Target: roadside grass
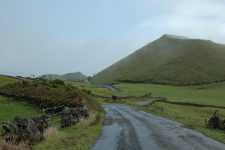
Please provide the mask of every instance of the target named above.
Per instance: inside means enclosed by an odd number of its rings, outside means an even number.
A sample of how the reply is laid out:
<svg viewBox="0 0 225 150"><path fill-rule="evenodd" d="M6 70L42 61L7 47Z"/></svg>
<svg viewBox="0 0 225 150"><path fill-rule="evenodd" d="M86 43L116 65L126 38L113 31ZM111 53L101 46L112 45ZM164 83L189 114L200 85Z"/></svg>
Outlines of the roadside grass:
<svg viewBox="0 0 225 150"><path fill-rule="evenodd" d="M225 118L225 110L223 109L219 109L209 108L207 107L203 108L188 106L181 106L170 104L159 102L157 102L150 106L135 106L137 109L146 111L159 116L172 120L182 123L188 127L192 128L203 133L205 135L213 138L221 142L225 143L225 131L212 129L208 128L206 124L205 119L209 119L216 109L217 110L218 110L219 115L223 118Z"/></svg>
<svg viewBox="0 0 225 150"><path fill-rule="evenodd" d="M194 86L172 86L166 85L146 84L134 84L122 83L114 85L115 86L120 89L123 93L123 95L130 95L134 96L139 95L143 95L150 92L152 93L152 96L158 96L165 97L170 101L184 102L188 102L200 104L207 104L219 106L225 106L225 83L223 82L224 83L219 83L206 85Z"/></svg>
<svg viewBox="0 0 225 150"><path fill-rule="evenodd" d="M4 121L8 121L13 119L16 115L21 116L26 118L30 118L35 115L39 113L38 108L36 108L26 103L21 102L17 102L11 99L0 96L0 123Z"/></svg>
<svg viewBox="0 0 225 150"><path fill-rule="evenodd" d="M34 150L66 150L64 149L71 150L86 150L90 148L94 143L98 137L101 131L103 124L104 115L105 114L101 113L96 115L91 115L87 120L83 120L77 124L71 127L62 129L58 127L57 128L53 134L52 134L48 137L42 142L38 144L33 147Z"/></svg>

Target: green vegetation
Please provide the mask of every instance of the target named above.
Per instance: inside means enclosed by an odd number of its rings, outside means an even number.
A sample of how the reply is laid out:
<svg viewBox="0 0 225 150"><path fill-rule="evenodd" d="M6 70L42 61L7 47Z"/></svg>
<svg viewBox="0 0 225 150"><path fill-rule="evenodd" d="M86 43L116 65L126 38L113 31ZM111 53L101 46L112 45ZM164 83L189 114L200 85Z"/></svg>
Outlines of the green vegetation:
<svg viewBox="0 0 225 150"><path fill-rule="evenodd" d="M184 124L196 130L201 132L206 135L211 137L224 143L225 136L224 131L220 130L217 130L208 128L205 122L205 119L209 119L210 116L214 113L215 109L213 108L203 108L187 106L180 106L164 103L159 102L155 103L151 106L135 106L139 109L167 118ZM220 117L225 118L225 110L223 109L216 109L220 111L219 112Z"/></svg>
<svg viewBox="0 0 225 150"><path fill-rule="evenodd" d="M4 121L7 121L12 120L15 116L16 115L22 116L28 118L30 118L35 115L39 113L38 108L36 108L32 106L25 103L17 102L14 100L8 98L2 97L0 95L0 123Z"/></svg>
<svg viewBox="0 0 225 150"><path fill-rule="evenodd" d="M87 150L95 141L99 135L101 131L103 124L103 119L104 117L102 113L100 115L94 116L90 116L88 120L84 120L77 124L69 128L55 130L52 135L48 136L46 140L39 144L34 147L34 150L66 150L64 149L71 150Z"/></svg>
<svg viewBox="0 0 225 150"><path fill-rule="evenodd" d="M114 95L117 96L141 96L147 94L145 93L150 93L155 97L165 97L170 101L183 102L187 102L201 104L205 104L219 106L225 106L225 82L211 84L194 86L175 86L165 85L137 83L136 84L128 83L120 83L113 85L117 88L121 90L122 91L117 91L115 92L106 88L93 86L89 84L82 82L72 82L71 84L76 87L79 88L83 89L90 90L92 94L94 94L104 96L108 96L110 97Z"/></svg>
<svg viewBox="0 0 225 150"><path fill-rule="evenodd" d="M82 82L69 82L70 84L78 88L88 90L86 91L90 90L92 94L104 96L111 96L117 94L115 95L120 95L124 93L119 92L115 92L104 87L102 87L98 85L92 85L88 83Z"/></svg>
<svg viewBox="0 0 225 150"><path fill-rule="evenodd" d="M69 73L62 75L52 74L48 74L38 77L41 78L42 78L50 80L54 80L59 79L65 81L83 81L87 79L87 76L86 76L80 72L76 72L74 73Z"/></svg>
<svg viewBox="0 0 225 150"><path fill-rule="evenodd" d="M0 86L5 85L19 81L18 79L6 76L0 75Z"/></svg>
<svg viewBox="0 0 225 150"><path fill-rule="evenodd" d="M32 107L35 105L41 107L48 107L60 105L66 105L73 106L85 102L89 108L90 116L87 120L85 119L73 126L68 128L61 129L58 121L53 129L48 129L44 137L47 138L37 145L34 146L34 149L67 149L86 150L93 144L100 133L103 125L103 121L104 115L102 109L98 103L99 100L95 100L90 97L90 92L84 88L83 89L77 88L70 84L58 79L51 81L43 79L33 80L24 80L22 79L17 82L8 82L1 87L0 88L0 92L4 95L14 98L14 100L4 97L0 97L0 122L5 121L11 120L17 115L29 118L39 113L38 107ZM59 116L52 118L58 120ZM26 104L28 103L32 105Z"/></svg>
<svg viewBox="0 0 225 150"><path fill-rule="evenodd" d="M127 82L144 82L164 84L177 85L189 85L202 84L212 82L225 81L225 46L213 42L208 40L191 39L179 38L167 35L165 35L160 38L147 45L130 55L95 75L92 79L94 82L107 83L120 81Z"/></svg>
<svg viewBox="0 0 225 150"><path fill-rule="evenodd" d="M147 94L145 93L150 93L155 97L166 97L169 101L188 102L200 104L206 104L220 106L225 106L225 82L193 86L177 86L153 84L135 83L137 84L127 83L118 83L113 85L121 91L113 91L100 85L91 84L83 82L64 82L60 80L49 81L42 79L37 81L22 81L4 86L4 90L6 90L31 95L45 99L54 99L54 104L56 101L58 106L60 99L63 99L64 103L68 103L68 101L64 99L64 96L73 91L78 94L74 98L77 103L77 99L83 100L84 97L86 97L87 102L96 116L92 115L89 119L85 120L70 128L61 129L57 126L49 136L41 143L35 146L34 149L59 149L57 150L66 149L88 149L98 136L102 128L103 114L101 113L100 117L97 117L100 109L98 103L103 103L118 102L130 104L134 107L133 102L139 101L137 99L131 100L117 100L93 99L89 97L92 94L111 97L115 99L119 96L139 96ZM180 122L188 126L220 141L224 142L225 135L223 131L208 128L205 123L205 119L210 117L216 109L206 107L202 108L190 106L181 106L159 102L155 102L152 106L134 106L140 109L173 120ZM1 120L8 120L8 118L13 118L15 114L14 110L20 110L21 116L30 117L37 111L28 105L19 103L12 101L8 104L9 99L3 98L1 96L0 107L0 111L6 114L4 119L0 113ZM221 109L217 109L221 117L225 118L225 110ZM28 108L24 108L24 112L17 108L18 105L22 105L22 107L30 107ZM28 111L34 111L34 113L25 113ZM10 107L15 108L13 111Z"/></svg>
<svg viewBox="0 0 225 150"><path fill-rule="evenodd" d="M91 96L84 90L78 89L70 85L66 84L65 85L63 81L58 80L50 81L44 79L40 79L38 80L28 81L24 80L20 82L15 83L0 87L0 92L4 95L15 98L15 99L19 100L23 100L29 103L39 107L42 108L57 106L62 105L71 106L75 106L79 105L79 104L91 99Z"/></svg>
<svg viewBox="0 0 225 150"><path fill-rule="evenodd" d="M120 92L114 92L108 89L104 88L98 88L88 84L84 83L73 83L74 86L81 87L92 91L92 93L97 93L101 95L102 92L106 96L138 96L146 94L151 92L153 97L167 97L169 101L188 102L200 104L207 104L219 106L225 106L225 82L220 82L222 83L217 83L204 85L192 86L175 86L152 84L142 84L120 83L113 85L122 91ZM204 107L204 108L189 106L181 106L170 104L165 103L157 102L151 106L138 106L134 105L135 102L140 101L147 100L145 99L138 99L111 101L103 100L102 98L101 103L119 102L123 103L128 104L142 110L179 122L184 124L192 128L201 132L206 135L218 140L224 143L225 136L224 131L221 130L209 129L205 123L205 119L209 119L215 110L219 110L219 113L221 117L225 118L225 109L219 109Z"/></svg>
<svg viewBox="0 0 225 150"><path fill-rule="evenodd" d="M125 95L143 95L150 92L152 93L152 96L159 96L168 98L169 101L188 102L202 104L207 104L219 106L225 106L225 83L223 82L224 83L211 84L207 85L195 86L186 86L182 87L165 85L147 84L116 84L115 86L120 89L123 93Z"/></svg>
<svg viewBox="0 0 225 150"><path fill-rule="evenodd" d="M188 102L200 104L206 104L220 106L225 106L225 82L210 84L206 85L190 86L171 86L167 85L145 84L124 84L126 83L118 84L114 85L121 90L124 95L142 95L146 93L151 92L153 96L157 97L159 96L168 98L169 101ZM204 107L204 108L189 106L180 106L161 102L157 102L150 106L136 106L132 105L139 100L133 100L126 103L137 108L163 117L172 120L182 123L192 128L201 132L206 135L214 138L224 143L225 136L224 131L221 130L209 129L205 123L205 119L209 119L209 117L213 114L215 110L219 110L219 115L223 118L225 118L225 109L219 109ZM144 99L139 99L140 102Z"/></svg>

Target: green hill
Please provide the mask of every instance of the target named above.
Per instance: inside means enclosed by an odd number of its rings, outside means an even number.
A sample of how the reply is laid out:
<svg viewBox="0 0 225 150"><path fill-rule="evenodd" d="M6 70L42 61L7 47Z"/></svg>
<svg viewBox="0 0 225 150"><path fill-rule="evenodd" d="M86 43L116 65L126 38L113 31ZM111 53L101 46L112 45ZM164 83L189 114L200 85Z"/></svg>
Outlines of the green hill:
<svg viewBox="0 0 225 150"><path fill-rule="evenodd" d="M183 85L187 85L202 84L207 83L225 81L225 45L215 43L209 40L193 39L185 38L187 37L168 35L163 35L162 37L141 48L132 54L121 60L97 74L93 77L93 81L102 83L117 82L143 82L164 84Z"/></svg>
<svg viewBox="0 0 225 150"><path fill-rule="evenodd" d="M40 78L44 78L50 80L60 79L66 81L83 81L87 79L87 76L86 76L80 72L77 72L73 73L69 73L62 75L52 74L48 74L38 77Z"/></svg>
<svg viewBox="0 0 225 150"><path fill-rule="evenodd" d="M20 81L18 80L20 79L15 78L17 77L12 77L4 75L1 75L0 73L0 86L12 83Z"/></svg>

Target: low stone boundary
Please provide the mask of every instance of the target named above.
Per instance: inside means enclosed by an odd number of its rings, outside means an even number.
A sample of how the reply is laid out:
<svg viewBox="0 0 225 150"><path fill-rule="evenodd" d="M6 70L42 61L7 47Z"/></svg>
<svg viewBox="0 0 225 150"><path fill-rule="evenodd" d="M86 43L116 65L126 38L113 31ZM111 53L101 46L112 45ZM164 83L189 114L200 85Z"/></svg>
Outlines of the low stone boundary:
<svg viewBox="0 0 225 150"><path fill-rule="evenodd" d="M77 123L83 118L85 118L89 116L88 107L84 104L78 107L65 107L64 105L56 107L49 108L43 109L41 110L43 114L40 114L31 118L32 119L27 119L19 116L15 116L14 120L10 122L4 122L0 125L2 129L2 139L7 142L13 144L27 143L30 145L32 145L39 142L43 137L44 131L48 128L52 126L54 122L60 121L61 128L64 128L69 127ZM61 116L59 120L54 120L54 116L56 116L57 115ZM52 119L51 121L50 117L51 115Z"/></svg>
<svg viewBox="0 0 225 150"><path fill-rule="evenodd" d="M82 105L75 107L67 107L63 105L61 106L53 107L42 109L42 112L46 114L47 115L52 118L52 123L60 121L61 128L63 128L71 126L79 122L81 120L79 119L85 118L89 116L88 108L86 104L82 104ZM60 116L60 119L56 120L54 120L54 116Z"/></svg>
<svg viewBox="0 0 225 150"><path fill-rule="evenodd" d="M19 116L16 116L13 121L9 122L4 122L2 123L2 127L3 131L2 136L5 141L14 144L18 144L22 142L26 142L30 144L34 144L39 142L42 139L44 131L51 126L52 126L52 124L49 120L47 115L43 114L32 117L31 119L27 119Z"/></svg>

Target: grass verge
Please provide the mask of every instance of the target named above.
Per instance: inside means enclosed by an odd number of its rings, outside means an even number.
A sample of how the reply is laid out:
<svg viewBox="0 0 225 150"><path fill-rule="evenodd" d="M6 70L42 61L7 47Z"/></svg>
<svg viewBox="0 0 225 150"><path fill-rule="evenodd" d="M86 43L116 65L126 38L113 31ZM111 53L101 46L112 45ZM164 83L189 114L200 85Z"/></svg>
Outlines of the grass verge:
<svg viewBox="0 0 225 150"><path fill-rule="evenodd" d="M91 145L95 142L99 135L101 131L103 124L104 113L101 113L96 115L91 115L87 120L83 120L79 123L69 128L61 129L60 128L54 129L53 133L49 136L42 142L32 148L35 150L69 150L86 150L91 147Z"/></svg>
<svg viewBox="0 0 225 150"><path fill-rule="evenodd" d="M225 132L221 130L217 130L208 128L205 123L205 119L209 119L209 118L213 113L216 110L213 108L209 108L205 107L203 108L188 106L181 106L170 104L159 102L157 102L150 106L134 106L138 109L143 110L162 117L182 123L187 126L196 130L199 131L205 135L213 138L221 142L225 143ZM225 118L225 110L223 109L216 109L219 110L219 113L222 118Z"/></svg>

